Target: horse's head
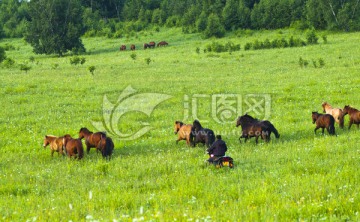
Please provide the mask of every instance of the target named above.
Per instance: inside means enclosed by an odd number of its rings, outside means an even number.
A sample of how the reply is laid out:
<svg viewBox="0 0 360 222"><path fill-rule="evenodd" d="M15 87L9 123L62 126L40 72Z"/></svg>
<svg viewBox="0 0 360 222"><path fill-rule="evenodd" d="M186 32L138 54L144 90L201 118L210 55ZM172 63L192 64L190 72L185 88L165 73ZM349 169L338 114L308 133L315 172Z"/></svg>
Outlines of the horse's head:
<svg viewBox="0 0 360 222"><path fill-rule="evenodd" d="M345 105L342 111L343 116L344 116L350 112L348 111L352 108L348 105Z"/></svg>
<svg viewBox="0 0 360 222"><path fill-rule="evenodd" d="M198 120L194 120L193 125L193 127L191 128L193 128L197 131L201 129L202 127L202 126Z"/></svg>
<svg viewBox="0 0 360 222"><path fill-rule="evenodd" d="M44 137L43 146L44 148L50 144L50 141L48 136L46 136Z"/></svg>
<svg viewBox="0 0 360 222"><path fill-rule="evenodd" d="M174 129L174 133L177 134L183 124L181 121L175 121Z"/></svg>
<svg viewBox="0 0 360 222"><path fill-rule="evenodd" d="M79 139L81 139L85 137L90 133L92 133L85 127L84 127L80 129L79 132Z"/></svg>
<svg viewBox="0 0 360 222"><path fill-rule="evenodd" d="M313 125L316 121L319 115L320 114L316 111L317 112L312 112L312 119L313 123L312 121Z"/></svg>

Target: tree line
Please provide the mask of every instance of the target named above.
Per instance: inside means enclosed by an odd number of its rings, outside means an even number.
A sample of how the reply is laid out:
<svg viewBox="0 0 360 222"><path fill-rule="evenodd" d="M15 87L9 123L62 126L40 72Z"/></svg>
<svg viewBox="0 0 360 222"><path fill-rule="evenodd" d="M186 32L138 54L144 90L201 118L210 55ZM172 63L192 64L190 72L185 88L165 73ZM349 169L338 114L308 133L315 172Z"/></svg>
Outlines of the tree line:
<svg viewBox="0 0 360 222"><path fill-rule="evenodd" d="M0 38L23 37L33 46L35 53L56 54L60 55L69 50L84 51L80 36L106 36L112 38L117 38L132 35L139 31L150 28L157 30L161 27L181 27L184 33L202 33L205 38L224 36L226 32L242 29L276 29L290 27L298 29L336 30L343 31L360 31L360 0L180 0L64 0L0 0Z"/></svg>
<svg viewBox="0 0 360 222"><path fill-rule="evenodd" d="M360 31L360 0L180 0L79 0L78 3L81 8L81 15L83 22L83 32L89 35L104 35L117 32L134 31L138 31L153 26L182 27L184 32L203 32L207 36L221 36L224 32L239 29L275 29L293 26L300 28L308 28L350 31ZM33 0L29 1L19 0L0 0L0 36L5 37L22 37L26 30L27 23L31 18L30 8L33 3L44 2L51 4L60 5L74 4L74 0ZM210 32L210 26L217 28L214 33Z"/></svg>

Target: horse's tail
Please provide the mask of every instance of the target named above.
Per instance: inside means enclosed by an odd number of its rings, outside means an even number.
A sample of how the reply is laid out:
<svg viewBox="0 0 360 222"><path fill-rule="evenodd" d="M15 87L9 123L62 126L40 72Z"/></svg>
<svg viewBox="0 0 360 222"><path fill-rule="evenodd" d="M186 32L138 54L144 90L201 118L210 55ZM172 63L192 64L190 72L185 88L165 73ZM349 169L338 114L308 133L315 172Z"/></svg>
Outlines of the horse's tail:
<svg viewBox="0 0 360 222"><path fill-rule="evenodd" d="M109 137L107 137L106 140L105 149L103 151L103 156L109 159L110 160L114 147L114 144L111 138Z"/></svg>
<svg viewBox="0 0 360 222"><path fill-rule="evenodd" d="M82 139L78 139L77 143L78 141L78 143L76 147L77 147L78 159L82 159L84 156L84 151L83 146L81 140Z"/></svg>
<svg viewBox="0 0 360 222"><path fill-rule="evenodd" d="M329 134L334 135L335 135L335 120L331 115L330 117L329 132Z"/></svg>

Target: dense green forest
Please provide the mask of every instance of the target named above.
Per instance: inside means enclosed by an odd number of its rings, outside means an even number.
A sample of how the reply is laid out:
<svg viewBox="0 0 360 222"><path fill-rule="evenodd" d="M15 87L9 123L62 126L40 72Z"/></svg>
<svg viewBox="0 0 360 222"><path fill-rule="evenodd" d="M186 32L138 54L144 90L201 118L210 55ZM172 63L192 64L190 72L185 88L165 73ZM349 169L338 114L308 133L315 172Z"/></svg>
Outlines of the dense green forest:
<svg viewBox="0 0 360 222"><path fill-rule="evenodd" d="M219 37L223 36L225 32L240 29L275 29L287 27L292 27L300 29L314 28L320 30L360 31L360 0L180 0L82 0L78 1L72 0L46 0L47 4L66 4L71 5L74 1L80 3L82 18L82 32L86 36L97 36L120 37L151 27L155 29L162 26L171 27L182 27L184 33L190 33L199 32L204 33L204 37L214 36ZM43 0L24 1L20 0L0 0L0 37L23 37L26 31L27 23L32 19L29 12L29 5Z"/></svg>

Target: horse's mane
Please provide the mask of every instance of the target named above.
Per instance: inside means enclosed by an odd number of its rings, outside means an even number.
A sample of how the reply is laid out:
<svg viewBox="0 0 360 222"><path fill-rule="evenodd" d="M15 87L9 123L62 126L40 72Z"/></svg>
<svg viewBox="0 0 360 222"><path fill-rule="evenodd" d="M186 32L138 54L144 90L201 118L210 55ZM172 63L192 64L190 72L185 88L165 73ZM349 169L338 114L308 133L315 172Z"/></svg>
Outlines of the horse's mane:
<svg viewBox="0 0 360 222"><path fill-rule="evenodd" d="M45 135L45 137L47 137L58 138L58 136L52 135Z"/></svg>
<svg viewBox="0 0 360 222"><path fill-rule="evenodd" d="M322 108L323 106L324 108L327 107L331 109L332 107L329 103L325 102L322 104Z"/></svg>
<svg viewBox="0 0 360 222"><path fill-rule="evenodd" d="M85 127L84 127L82 128L81 128L79 132L83 131L87 133L93 133L93 132L89 130Z"/></svg>
<svg viewBox="0 0 360 222"><path fill-rule="evenodd" d="M195 127L203 128L199 121L198 120L194 120L193 125Z"/></svg>
<svg viewBox="0 0 360 222"><path fill-rule="evenodd" d="M349 110L354 111L359 111L359 110L355 108L350 106L351 105L346 105L345 108L346 106Z"/></svg>
<svg viewBox="0 0 360 222"><path fill-rule="evenodd" d="M258 119L251 116L247 114L246 114L241 117L244 117L250 119L254 121L260 121Z"/></svg>
<svg viewBox="0 0 360 222"><path fill-rule="evenodd" d="M175 121L175 124L180 124L180 128L183 124L184 126L184 123L180 121Z"/></svg>

